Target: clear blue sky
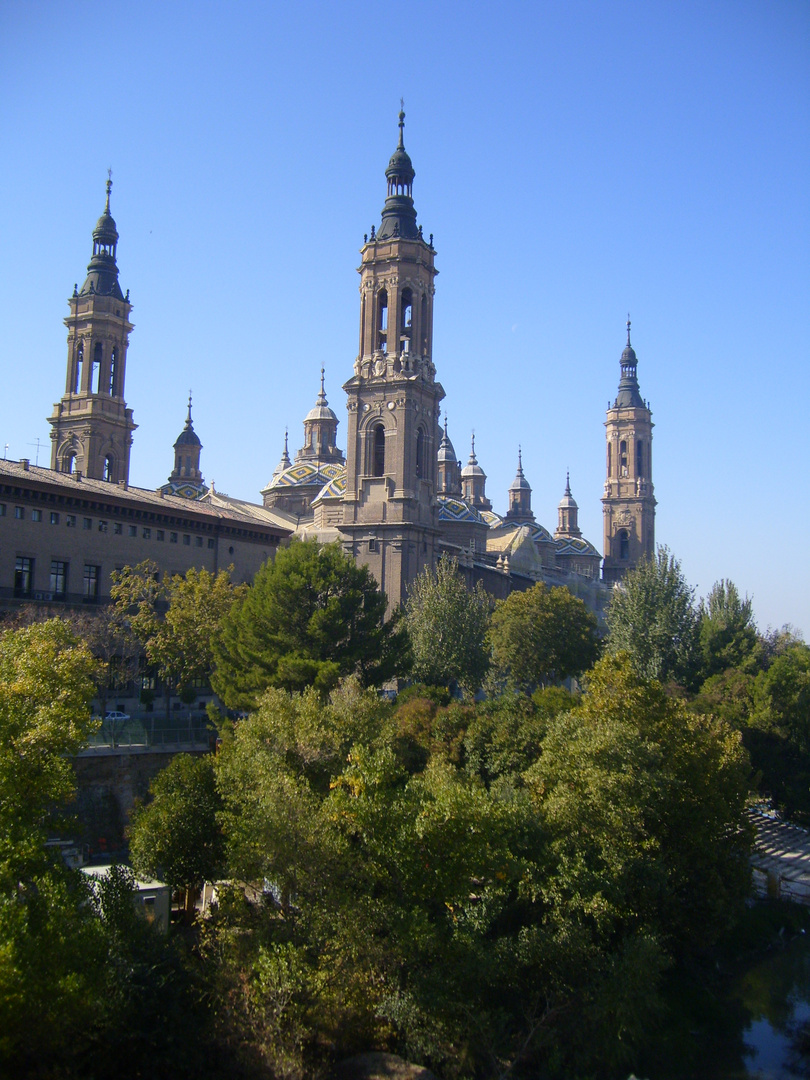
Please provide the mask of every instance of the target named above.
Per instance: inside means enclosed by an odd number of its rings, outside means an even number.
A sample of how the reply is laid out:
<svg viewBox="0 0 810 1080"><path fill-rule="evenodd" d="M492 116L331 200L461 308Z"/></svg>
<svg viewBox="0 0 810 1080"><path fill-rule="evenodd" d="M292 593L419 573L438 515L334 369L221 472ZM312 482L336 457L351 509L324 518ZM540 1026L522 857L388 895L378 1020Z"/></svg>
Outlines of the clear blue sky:
<svg viewBox="0 0 810 1080"><path fill-rule="evenodd" d="M699 595L726 576L752 597L760 627L790 622L810 637L810 400L809 311L810 5L802 0L629 2L234 3L6 3L0 5L0 206L3 387L0 438L10 457L50 458L48 415L65 388L67 296L84 275L111 165L121 284L135 304L125 394L136 420L131 482L153 488L166 480L191 387L205 478L230 495L257 500L280 456L286 424L294 452L324 364L328 396L346 431L342 383L351 375L358 342L358 249L381 211L400 98L404 96L417 212L438 251L434 352L455 448L466 459L471 428L496 510L504 511L520 442L537 518L552 529L568 468L584 534L601 549L605 408L616 392L626 315L631 313L641 389L653 408L657 540L670 546Z"/></svg>

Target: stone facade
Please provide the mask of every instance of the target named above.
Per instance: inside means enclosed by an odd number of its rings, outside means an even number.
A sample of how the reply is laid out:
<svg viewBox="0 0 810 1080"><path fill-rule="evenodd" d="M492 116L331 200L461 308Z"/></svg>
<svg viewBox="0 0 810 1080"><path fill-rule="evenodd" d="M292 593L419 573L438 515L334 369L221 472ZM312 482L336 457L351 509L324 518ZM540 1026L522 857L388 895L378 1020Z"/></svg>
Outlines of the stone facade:
<svg viewBox="0 0 810 1080"><path fill-rule="evenodd" d="M652 414L647 403L641 398L637 377L637 356L630 342L630 321L628 316L627 329L627 344L621 356L621 374L618 393L605 421L607 450L606 465L606 478L603 497L604 549L603 578L608 583L619 581L625 572L644 558L651 559L654 555L654 524L656 503L652 478Z"/></svg>
<svg viewBox="0 0 810 1080"><path fill-rule="evenodd" d="M53 443L51 469L38 469L25 461L0 463L0 605L34 602L94 603L108 598L111 571L152 558L164 573L184 573L191 565L215 571L233 565L235 581L250 581L261 564L291 535L337 541L378 579L393 609L406 599L410 582L445 553L455 558L470 586L481 580L495 598L540 581L566 585L600 614L616 581L642 558L653 554L655 501L652 482L652 414L638 391L636 355L628 340L622 356L619 392L607 415L607 475L603 500L605 562L600 578L600 552L582 536L568 477L553 535L536 520L519 447L517 476L509 489L506 515L494 514L473 438L470 457L463 469L440 417L443 392L432 355L436 266L432 234L425 240L413 202L414 167L404 147L404 112L399 115L399 141L386 170L387 191L379 228L366 237L361 249L359 350L347 383L347 453L337 446L338 418L326 399L323 368L317 401L304 420L304 444L291 462L285 434L283 455L257 503L231 498L204 484L200 458L202 445L192 425L190 396L185 427L174 444L174 465L168 482L153 492L128 485L133 418L123 396L131 307L118 282L117 228L110 212L110 181L104 211L93 232L93 254L84 284L69 300L66 391L50 419Z"/></svg>

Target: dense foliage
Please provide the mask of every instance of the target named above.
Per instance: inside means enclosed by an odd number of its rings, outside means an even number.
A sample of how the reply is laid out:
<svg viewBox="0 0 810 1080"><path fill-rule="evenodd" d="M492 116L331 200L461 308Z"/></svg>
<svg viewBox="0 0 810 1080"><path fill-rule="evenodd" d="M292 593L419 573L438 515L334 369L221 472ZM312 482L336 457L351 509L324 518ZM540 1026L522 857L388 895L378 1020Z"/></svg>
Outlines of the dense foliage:
<svg viewBox="0 0 810 1080"><path fill-rule="evenodd" d="M620 586L615 588L607 614L608 631L607 645L611 654L626 653L638 674L666 683L671 680L689 686L693 684L699 662L700 635L699 616L693 600L693 590L688 586L679 562L666 547L659 546L655 558L641 562L638 567L625 575Z"/></svg>
<svg viewBox="0 0 810 1080"><path fill-rule="evenodd" d="M407 661L407 636L396 616L385 621L387 602L367 567L357 565L337 543L323 545L313 540L293 542L259 570L250 589L224 618L215 650L214 689L231 709L253 709L266 689L272 686L296 691L312 684L326 692L342 677L356 673L365 685L381 685L402 670Z"/></svg>
<svg viewBox="0 0 810 1080"><path fill-rule="evenodd" d="M652 1075L671 981L713 970L717 942L742 912L749 885L746 797L754 784L798 817L810 807L810 649L788 631L760 635L749 600L724 580L696 607L678 564L664 548L614 592L607 656L598 662L594 620L567 591L537 586L497 605L489 627L487 598L466 592L449 562L419 580L405 620L384 622L385 598L337 546L295 543L260 573L253 588L235 593L226 578L195 575L158 587L147 565L119 576L119 615L176 686L210 670L228 704L251 712L225 728L217 756L178 757L157 777L131 825L131 858L137 869L187 891L187 916L201 881L218 879L218 903L210 917L167 943L134 916L130 876L118 869L93 892L44 848L73 790L69 760L92 728L87 706L99 666L64 622L25 626L0 636L0 1072L44 1077L114 1076L125 1058L131 1075L278 1080L325 1077L338 1057L383 1048L428 1065L444 1079L624 1077L643 1060ZM415 672L424 681L390 704L373 687L407 662L406 628L412 634ZM488 701L471 703L490 651L495 666ZM576 694L555 684L577 674ZM466 702L450 697L453 683L469 692ZM38 1039L27 1038L31 1015L38 1017Z"/></svg>
<svg viewBox="0 0 810 1080"><path fill-rule="evenodd" d="M572 676L577 676L592 666L599 653L596 633L597 625L595 616L565 587L548 587L541 581L528 590L514 592L496 605L489 632L489 639L495 671L510 687L526 691L562 682Z"/></svg>
<svg viewBox="0 0 810 1080"><path fill-rule="evenodd" d="M433 572L429 567L411 584L407 601L405 623L413 654L412 677L421 683L461 689L470 696L482 686L489 664L486 636L490 617L491 600L480 581L472 592L468 588L454 561L443 555Z"/></svg>

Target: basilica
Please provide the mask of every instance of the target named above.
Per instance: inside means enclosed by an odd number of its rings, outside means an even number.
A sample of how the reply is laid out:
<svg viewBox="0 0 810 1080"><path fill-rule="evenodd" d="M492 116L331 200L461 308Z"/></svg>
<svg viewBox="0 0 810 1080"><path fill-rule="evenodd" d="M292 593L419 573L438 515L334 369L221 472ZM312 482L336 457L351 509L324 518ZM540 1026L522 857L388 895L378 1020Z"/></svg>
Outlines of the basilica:
<svg viewBox="0 0 810 1080"><path fill-rule="evenodd" d="M480 580L495 598L540 581L569 588L599 614L622 573L653 553L655 501L652 479L652 421L649 407L640 394L629 320L617 394L606 418L606 474L603 497L603 556L580 532L577 506L567 477L553 531L536 520L520 452L504 515L494 512L473 439L466 465L457 454L440 409L444 396L433 352L435 249L418 224L413 195L414 167L404 144L404 111L399 114L399 140L385 171L387 189L379 225L364 238L360 270L360 348L343 386L346 397L346 450L338 445L338 416L327 400L323 373L315 404L303 421L303 444L291 459L285 433L283 454L255 502L230 498L205 484L201 468L201 441L194 429L190 398L185 425L174 445L173 468L167 482L152 491L129 486L130 456L136 425L124 394L131 305L120 285L117 261L118 229L110 211L111 180L104 210L93 232L93 248L85 282L69 299L67 368L64 392L51 415L51 467L39 468L26 461L0 463L0 606L32 602L93 603L108 598L111 571L151 557L164 573L232 566L236 580L249 581L263 561L294 535L338 542L360 563L368 565L394 608L405 601L412 580L446 553L455 559L470 586Z"/></svg>

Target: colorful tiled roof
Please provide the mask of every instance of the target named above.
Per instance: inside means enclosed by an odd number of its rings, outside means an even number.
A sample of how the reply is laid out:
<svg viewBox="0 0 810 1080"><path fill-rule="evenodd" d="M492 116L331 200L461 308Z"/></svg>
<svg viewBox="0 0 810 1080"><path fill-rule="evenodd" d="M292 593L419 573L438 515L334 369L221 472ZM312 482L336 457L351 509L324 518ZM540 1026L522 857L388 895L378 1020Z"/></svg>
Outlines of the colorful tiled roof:
<svg viewBox="0 0 810 1080"><path fill-rule="evenodd" d="M272 479L269 490L300 486L325 485L338 476L341 472L345 475L345 467L337 463L322 463L318 465L308 462L295 463Z"/></svg>
<svg viewBox="0 0 810 1080"><path fill-rule="evenodd" d="M464 501L454 496L438 495L437 500L439 521L473 522L486 525L484 515Z"/></svg>

